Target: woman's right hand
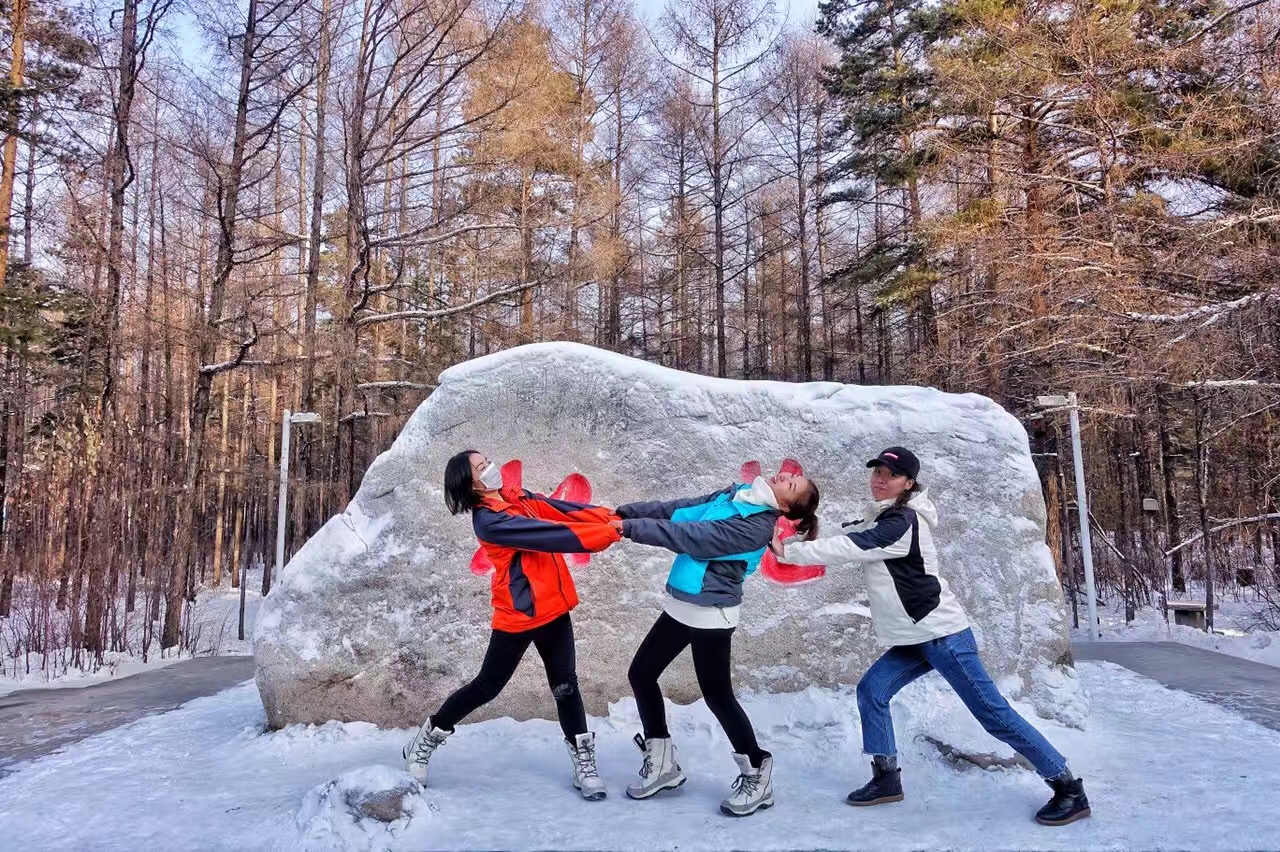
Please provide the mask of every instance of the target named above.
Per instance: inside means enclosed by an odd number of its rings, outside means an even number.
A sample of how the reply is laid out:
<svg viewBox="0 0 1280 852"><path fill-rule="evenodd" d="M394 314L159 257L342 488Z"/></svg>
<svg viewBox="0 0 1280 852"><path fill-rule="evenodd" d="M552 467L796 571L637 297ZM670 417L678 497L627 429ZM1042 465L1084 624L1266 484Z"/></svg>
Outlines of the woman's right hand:
<svg viewBox="0 0 1280 852"><path fill-rule="evenodd" d="M608 523L614 529L621 535L624 534L624 521L620 519L616 520L613 520Z"/></svg>
<svg viewBox="0 0 1280 852"><path fill-rule="evenodd" d="M783 544L780 530L775 530L773 537L769 545L769 549L773 552L776 557L781 558L784 554L784 544Z"/></svg>

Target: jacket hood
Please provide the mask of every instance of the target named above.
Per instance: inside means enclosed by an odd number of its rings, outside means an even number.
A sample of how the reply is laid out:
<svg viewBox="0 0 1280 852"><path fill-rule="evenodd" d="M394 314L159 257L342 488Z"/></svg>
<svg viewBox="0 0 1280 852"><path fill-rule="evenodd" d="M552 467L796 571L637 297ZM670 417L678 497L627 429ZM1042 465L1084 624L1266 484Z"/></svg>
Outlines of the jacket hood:
<svg viewBox="0 0 1280 852"><path fill-rule="evenodd" d="M915 511L917 515L927 523L930 528L936 528L938 520L938 513L935 505L929 497L927 488L917 493L909 500L907 505ZM890 500L884 500L870 503L867 508L866 515L868 519L876 518L887 509L893 506L896 501Z"/></svg>

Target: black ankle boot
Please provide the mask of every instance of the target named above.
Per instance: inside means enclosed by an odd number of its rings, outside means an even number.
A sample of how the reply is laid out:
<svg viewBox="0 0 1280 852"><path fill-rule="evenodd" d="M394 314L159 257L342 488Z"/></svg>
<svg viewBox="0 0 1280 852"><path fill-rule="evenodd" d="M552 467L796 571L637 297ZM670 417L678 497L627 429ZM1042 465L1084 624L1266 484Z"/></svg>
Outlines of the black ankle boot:
<svg viewBox="0 0 1280 852"><path fill-rule="evenodd" d="M898 768L896 758L886 758L877 755L872 761L873 777L867 784L849 794L846 803L856 806L869 806L902 801L904 797L901 781L901 770Z"/></svg>
<svg viewBox="0 0 1280 852"><path fill-rule="evenodd" d="M1053 791L1053 796L1047 804L1038 811L1035 818L1039 824L1053 826L1062 826L1090 816L1091 810L1081 779L1072 777L1069 772L1062 777L1045 780Z"/></svg>

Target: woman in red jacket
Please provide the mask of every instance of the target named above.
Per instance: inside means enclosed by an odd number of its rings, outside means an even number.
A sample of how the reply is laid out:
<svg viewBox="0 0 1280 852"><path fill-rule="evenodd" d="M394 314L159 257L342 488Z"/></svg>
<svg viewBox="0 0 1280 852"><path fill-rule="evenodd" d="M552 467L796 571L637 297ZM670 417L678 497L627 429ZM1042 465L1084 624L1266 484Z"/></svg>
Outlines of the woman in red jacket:
<svg viewBox="0 0 1280 852"><path fill-rule="evenodd" d="M452 693L436 713L430 715L403 751L409 773L425 784L430 757L463 718L500 695L531 643L542 657L573 766L575 785L587 800L605 799L606 788L595 766L594 735L587 730L585 711L576 678L575 649L570 612L579 601L562 553L597 553L621 538L609 522L618 518L610 509L548 498L528 492L503 491L500 469L480 453L470 450L456 454L445 467L445 502L452 514L472 513L474 532L495 568L492 580L493 628L481 670L471 682Z"/></svg>

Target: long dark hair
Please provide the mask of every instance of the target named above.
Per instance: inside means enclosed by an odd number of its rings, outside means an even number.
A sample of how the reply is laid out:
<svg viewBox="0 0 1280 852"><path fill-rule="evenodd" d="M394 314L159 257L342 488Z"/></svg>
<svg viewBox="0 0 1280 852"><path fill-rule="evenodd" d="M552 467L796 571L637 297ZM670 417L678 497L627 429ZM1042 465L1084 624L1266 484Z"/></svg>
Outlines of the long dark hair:
<svg viewBox="0 0 1280 852"><path fill-rule="evenodd" d="M803 536L803 540L810 541L816 538L818 533L818 521L816 514L820 500L820 495L818 487L812 480L808 480L809 489L805 496L797 500L783 515L787 518L796 522L796 532Z"/></svg>
<svg viewBox="0 0 1280 852"><path fill-rule="evenodd" d="M469 449L455 454L446 464L444 479L444 496L447 507L452 515L472 512L482 499L475 489L470 457L478 451Z"/></svg>

